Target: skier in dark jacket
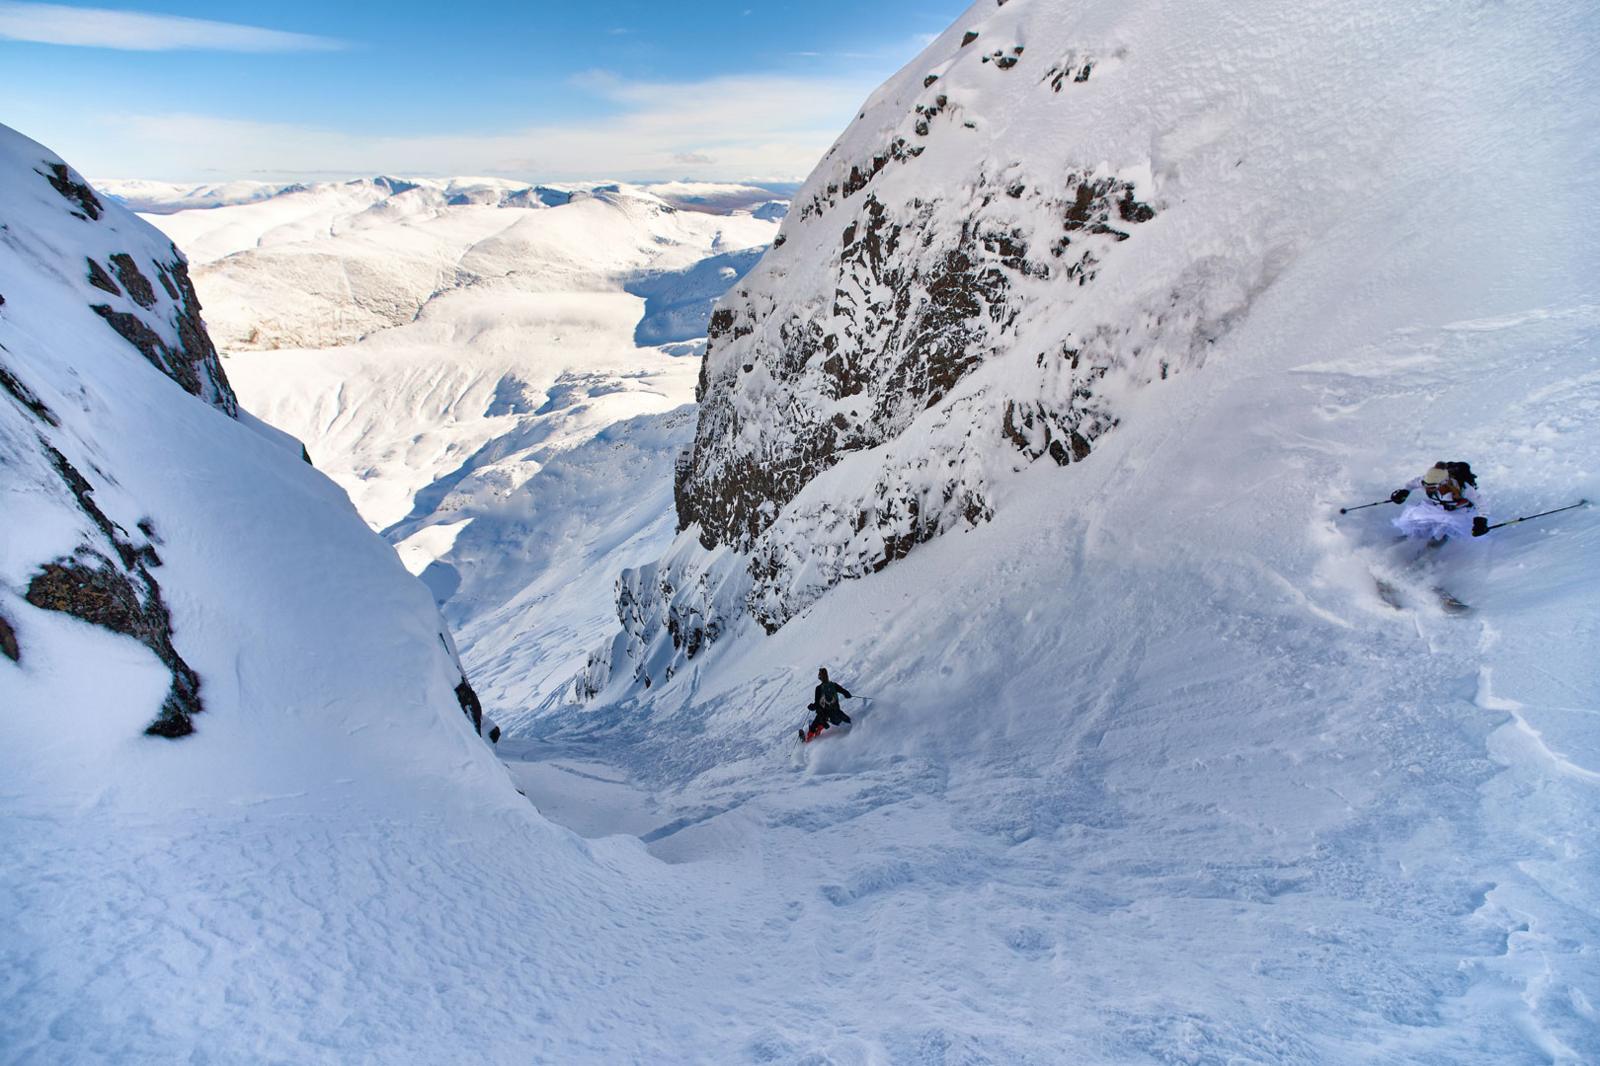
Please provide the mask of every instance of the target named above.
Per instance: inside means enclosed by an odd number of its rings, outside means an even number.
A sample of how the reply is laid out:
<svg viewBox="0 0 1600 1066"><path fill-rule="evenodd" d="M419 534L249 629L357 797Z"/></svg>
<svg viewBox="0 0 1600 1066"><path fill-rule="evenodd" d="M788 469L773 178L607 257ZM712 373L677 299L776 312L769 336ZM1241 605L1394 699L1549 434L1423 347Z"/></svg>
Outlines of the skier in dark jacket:
<svg viewBox="0 0 1600 1066"><path fill-rule="evenodd" d="M809 741L831 725L851 723L851 719L840 708L839 697L851 698L850 692L829 679L826 667L818 670L819 684L815 687L813 703L807 708L815 712L815 717L809 729L800 731L802 738Z"/></svg>

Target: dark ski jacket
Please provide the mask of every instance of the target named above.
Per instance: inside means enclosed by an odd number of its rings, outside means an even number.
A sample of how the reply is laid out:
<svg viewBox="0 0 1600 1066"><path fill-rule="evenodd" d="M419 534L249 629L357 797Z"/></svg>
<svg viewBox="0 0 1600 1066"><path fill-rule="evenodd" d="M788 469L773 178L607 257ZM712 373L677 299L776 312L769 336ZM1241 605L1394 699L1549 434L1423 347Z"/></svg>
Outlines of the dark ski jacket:
<svg viewBox="0 0 1600 1066"><path fill-rule="evenodd" d="M850 699L851 695L848 690L830 680L819 683L815 688L813 705L814 709L838 709L840 696Z"/></svg>

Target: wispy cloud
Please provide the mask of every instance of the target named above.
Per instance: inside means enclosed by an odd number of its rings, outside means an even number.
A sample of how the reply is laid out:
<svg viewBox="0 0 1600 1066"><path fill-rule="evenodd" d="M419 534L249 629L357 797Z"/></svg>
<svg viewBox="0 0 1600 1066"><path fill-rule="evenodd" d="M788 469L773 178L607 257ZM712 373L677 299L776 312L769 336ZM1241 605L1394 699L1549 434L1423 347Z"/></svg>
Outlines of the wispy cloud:
<svg viewBox="0 0 1600 1066"><path fill-rule="evenodd" d="M345 42L326 37L178 16L39 3L0 2L0 39L60 45L140 51L202 50L264 53L340 50L348 46Z"/></svg>
<svg viewBox="0 0 1600 1066"><path fill-rule="evenodd" d="M938 34L920 33L873 49L833 51L806 50L792 51L786 54L795 57L859 61L864 60L877 62L908 59L921 51L937 39Z"/></svg>
<svg viewBox="0 0 1600 1066"><path fill-rule="evenodd" d="M277 124L192 114L107 114L86 116L67 140L57 133L53 145L89 174L173 179L215 178L218 161L226 160L230 174L257 172L290 179L316 173L446 175L476 174L546 180L601 178L636 180L680 178L794 180L807 174L875 86L877 77L736 75L683 83L637 82L604 72L589 72L574 81L614 110L608 117L532 124L503 131L385 136L300 124Z"/></svg>

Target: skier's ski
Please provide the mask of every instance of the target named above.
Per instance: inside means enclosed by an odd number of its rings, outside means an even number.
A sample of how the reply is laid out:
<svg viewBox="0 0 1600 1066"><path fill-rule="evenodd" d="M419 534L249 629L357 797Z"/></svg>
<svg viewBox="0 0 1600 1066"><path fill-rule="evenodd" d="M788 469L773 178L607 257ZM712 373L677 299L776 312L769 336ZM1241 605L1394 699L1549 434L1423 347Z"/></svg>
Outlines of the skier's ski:
<svg viewBox="0 0 1600 1066"><path fill-rule="evenodd" d="M1399 587L1383 578L1374 576L1374 584L1378 595L1385 605L1395 610L1406 610L1406 604ZM1433 586L1430 590L1443 611L1450 614L1468 614L1472 609L1470 605L1460 600L1452 593L1440 586Z"/></svg>
<svg viewBox="0 0 1600 1066"><path fill-rule="evenodd" d="M1395 585L1381 578L1374 577L1375 588L1380 598L1388 606L1396 610L1402 610L1404 605L1398 589Z"/></svg>
<svg viewBox="0 0 1600 1066"><path fill-rule="evenodd" d="M851 728L850 722L841 725L825 728L814 735L808 737L804 728L798 731L799 738L804 745L831 734L838 735L847 734Z"/></svg>

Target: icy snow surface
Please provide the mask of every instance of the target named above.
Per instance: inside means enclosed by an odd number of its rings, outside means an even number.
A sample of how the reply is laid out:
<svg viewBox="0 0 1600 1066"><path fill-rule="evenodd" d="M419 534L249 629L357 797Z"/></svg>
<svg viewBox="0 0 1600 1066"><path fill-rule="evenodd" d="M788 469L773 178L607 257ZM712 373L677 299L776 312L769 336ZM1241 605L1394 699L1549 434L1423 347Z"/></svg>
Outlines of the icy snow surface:
<svg viewBox="0 0 1600 1066"><path fill-rule="evenodd" d="M1392 539L1387 506L1338 517L1338 506L1379 498L1438 458L1471 460L1499 519L1595 496L1600 445L1600 156L1595 13L1578 1L1491 5L982 2L903 73L910 84L952 61L970 24L991 51L1039 29L1113 59L1062 104L1061 130L1084 165L1136 166L1135 147L1171 168L1158 250L1109 263L1100 281L1124 308L1189 264L1256 257L1273 275L1194 372L1115 396L1120 423L1084 462L999 465L993 520L936 538L877 574L838 584L769 638L747 619L667 683L522 717L499 753L543 817L532 814L453 716L433 706L443 661L419 659L431 612L312 471L230 422L219 446L186 454L143 422L100 427L142 493L202 542L167 568L220 574L222 594L176 581L180 638L218 700L197 737L166 747L88 713L112 689L158 697L148 662L61 619L22 614L40 665L0 663L4 705L73 710L5 718L4 841L0 926L0 1046L20 1061L1578 1064L1600 1061L1600 729L1600 531L1593 509L1505 529L1422 557ZM519 501L531 537L478 548L517 590L569 579L560 566L609 556L596 535L634 531L661 545L671 486L622 472L668 468L690 420L642 414L552 458L561 491ZM799 748L794 732L819 664L859 695L852 733ZM469 664L561 655L559 638L525 649L485 612L463 630ZM1058 57L1027 49L981 118L1001 127ZM115 674L52 667L93 639ZM122 403L154 405L134 382L89 380ZM385 399L418 425L448 405ZM1438 609L1436 583L1474 608L1462 617ZM1272 226L1230 230L1260 205ZM1398 610L1374 591L1380 577L1400 591Z"/></svg>

